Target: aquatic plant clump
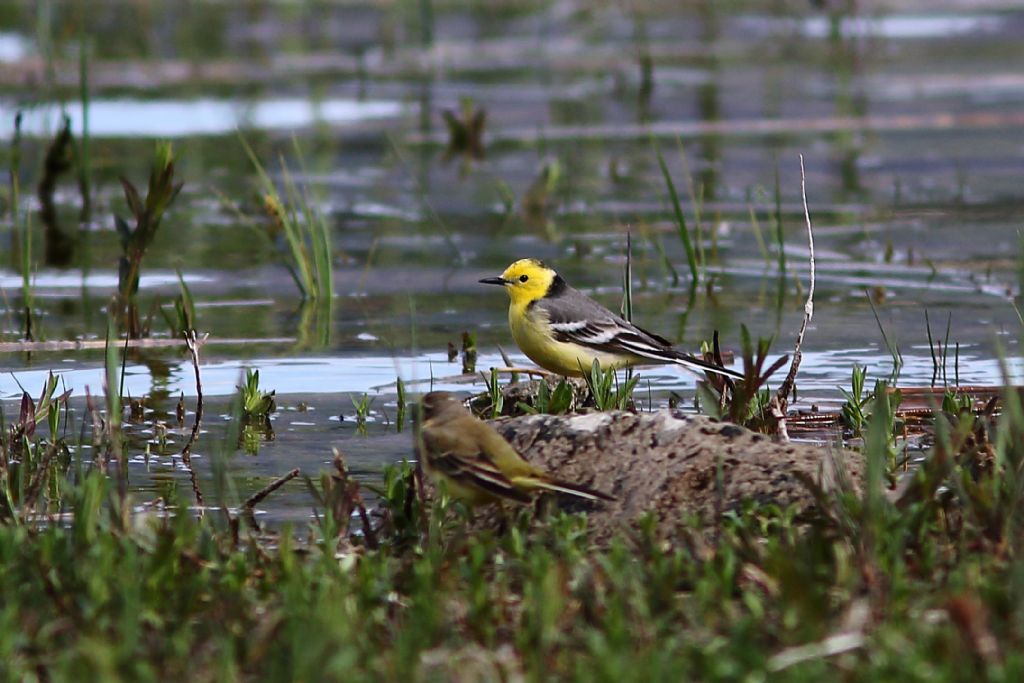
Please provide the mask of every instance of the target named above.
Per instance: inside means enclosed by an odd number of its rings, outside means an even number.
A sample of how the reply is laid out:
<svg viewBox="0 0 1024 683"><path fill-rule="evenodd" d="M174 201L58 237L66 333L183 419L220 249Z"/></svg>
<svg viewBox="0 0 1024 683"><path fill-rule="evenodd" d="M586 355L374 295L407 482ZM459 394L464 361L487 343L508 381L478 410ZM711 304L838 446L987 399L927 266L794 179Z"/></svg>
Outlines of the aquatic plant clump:
<svg viewBox="0 0 1024 683"><path fill-rule="evenodd" d="M115 216L115 223L120 239L122 251L118 269L119 279L117 306L120 313L121 328L127 332L130 338L140 338L143 333L139 316L137 300L142 260L155 237L165 213L184 185L183 181L175 182L175 169L173 149L169 143L157 144L146 194L144 199L132 182L122 176L121 182L129 209L135 222L134 227L120 216Z"/></svg>

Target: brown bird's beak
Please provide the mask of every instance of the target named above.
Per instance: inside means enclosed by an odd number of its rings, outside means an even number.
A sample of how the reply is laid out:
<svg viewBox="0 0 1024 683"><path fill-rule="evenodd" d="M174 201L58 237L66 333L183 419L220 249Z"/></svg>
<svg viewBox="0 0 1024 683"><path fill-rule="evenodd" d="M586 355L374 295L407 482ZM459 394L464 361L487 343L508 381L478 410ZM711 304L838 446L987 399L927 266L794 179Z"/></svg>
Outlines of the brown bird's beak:
<svg viewBox="0 0 1024 683"><path fill-rule="evenodd" d="M479 280L479 282L484 284L499 285L505 286L510 282L502 277L498 276L496 277L490 277Z"/></svg>

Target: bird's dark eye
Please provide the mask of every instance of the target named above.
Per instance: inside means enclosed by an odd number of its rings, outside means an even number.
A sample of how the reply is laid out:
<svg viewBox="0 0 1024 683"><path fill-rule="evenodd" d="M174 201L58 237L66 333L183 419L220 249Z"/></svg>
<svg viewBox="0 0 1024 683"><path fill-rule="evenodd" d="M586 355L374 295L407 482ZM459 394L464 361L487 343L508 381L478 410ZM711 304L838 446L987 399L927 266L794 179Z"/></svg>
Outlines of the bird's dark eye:
<svg viewBox="0 0 1024 683"><path fill-rule="evenodd" d="M527 282L529 280L529 276L524 274L520 276L519 280L523 283Z"/></svg>

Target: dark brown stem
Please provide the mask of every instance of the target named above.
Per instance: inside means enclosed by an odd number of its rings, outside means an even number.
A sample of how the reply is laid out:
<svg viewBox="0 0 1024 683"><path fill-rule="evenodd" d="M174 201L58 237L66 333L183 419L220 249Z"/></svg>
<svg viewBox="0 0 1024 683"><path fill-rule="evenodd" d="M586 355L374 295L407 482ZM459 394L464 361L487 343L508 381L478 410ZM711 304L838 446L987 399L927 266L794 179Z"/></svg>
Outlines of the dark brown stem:
<svg viewBox="0 0 1024 683"><path fill-rule="evenodd" d="M243 504L243 508L247 510L251 510L269 495L300 474L300 468L295 468L284 475L276 479L265 487L248 498Z"/></svg>
<svg viewBox="0 0 1024 683"><path fill-rule="evenodd" d="M51 442L37 466L36 472L34 474L27 487L21 506L22 510L30 513L35 504L36 499L41 489L51 462L57 452L58 448L53 435L51 435Z"/></svg>
<svg viewBox="0 0 1024 683"><path fill-rule="evenodd" d="M194 330L185 332L185 342L190 354L195 374L196 382L197 400L195 421L189 438L181 452L181 457L189 472L191 484L195 495L197 505L202 509L203 503L203 498L200 486L191 459L191 450L198 438L203 414L203 398L199 358L199 349L205 339L199 340Z"/></svg>

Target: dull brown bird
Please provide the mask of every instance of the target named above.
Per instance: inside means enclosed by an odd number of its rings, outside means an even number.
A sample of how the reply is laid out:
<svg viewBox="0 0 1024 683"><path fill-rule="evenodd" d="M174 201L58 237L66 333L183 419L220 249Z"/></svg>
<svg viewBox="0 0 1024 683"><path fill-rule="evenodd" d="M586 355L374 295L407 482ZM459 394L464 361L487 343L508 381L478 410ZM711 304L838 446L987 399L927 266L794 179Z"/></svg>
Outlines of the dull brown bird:
<svg viewBox="0 0 1024 683"><path fill-rule="evenodd" d="M419 440L419 457L425 471L435 479L445 482L450 493L472 506L508 500L528 504L538 492L553 491L591 500L615 500L612 496L582 485L558 479L526 461L497 431L471 414L453 394L436 390L422 397L423 418Z"/></svg>

